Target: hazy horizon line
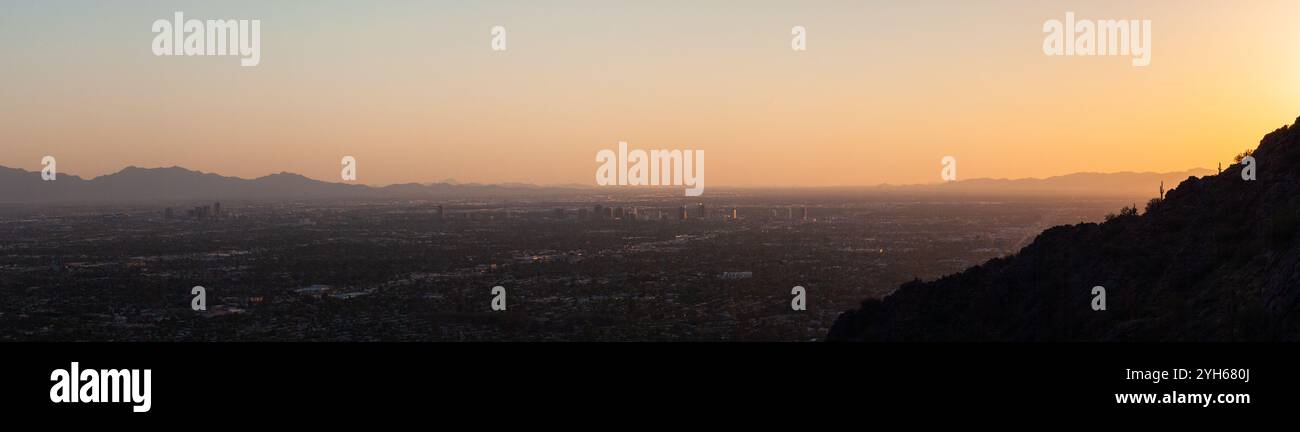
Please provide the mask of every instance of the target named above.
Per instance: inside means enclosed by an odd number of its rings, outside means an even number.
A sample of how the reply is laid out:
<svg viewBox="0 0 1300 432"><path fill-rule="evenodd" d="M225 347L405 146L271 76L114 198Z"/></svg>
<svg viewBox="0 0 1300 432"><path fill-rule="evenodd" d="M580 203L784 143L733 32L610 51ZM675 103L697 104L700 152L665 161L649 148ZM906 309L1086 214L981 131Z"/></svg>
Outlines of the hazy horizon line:
<svg viewBox="0 0 1300 432"><path fill-rule="evenodd" d="M471 181L461 181L451 178L430 181L380 184L325 180L298 173L287 171L274 172L250 178L192 169L179 165L149 167L129 165L116 171L92 177L84 177L68 172L60 172L59 175L65 175L88 181L119 174L130 169L153 170L179 169L204 175L214 175L222 177L250 181L277 175L293 175L324 183L364 186L374 188L408 185L420 185L425 186L438 184L457 185L500 186L517 185L544 188L587 188L596 189L601 187L595 184L563 183L502 182L490 183ZM820 189L930 186L937 186L949 183L958 183L974 181L1014 181L1045 180L1075 175L1112 175L1133 174L1162 175L1203 171L1211 173L1215 170L1203 167L1193 167L1187 169L1171 171L1133 171L1129 170L1108 172L1092 171L1082 171L1059 174L1043 177L978 177L947 182L941 180L931 183L901 183L849 184L816 186L796 185L728 185L710 186L710 188L735 189ZM40 170L33 171L23 168L0 165L0 169L11 169L33 174L40 174ZM642 189L655 189L661 187L647 186L637 186L629 188ZM672 188L672 186L665 186L661 188Z"/></svg>

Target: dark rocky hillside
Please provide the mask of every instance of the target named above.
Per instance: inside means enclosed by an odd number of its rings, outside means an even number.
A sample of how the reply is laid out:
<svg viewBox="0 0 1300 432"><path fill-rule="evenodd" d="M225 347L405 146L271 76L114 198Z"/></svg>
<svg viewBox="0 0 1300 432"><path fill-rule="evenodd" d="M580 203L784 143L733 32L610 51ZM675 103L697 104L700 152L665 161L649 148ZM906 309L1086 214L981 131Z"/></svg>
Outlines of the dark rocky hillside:
<svg viewBox="0 0 1300 432"><path fill-rule="evenodd" d="M1217 175L1188 178L1167 193L1165 199L1135 206L1147 209L1141 216L1125 212L1107 222L1060 226L1046 230L1019 252L934 281L906 283L884 299L865 301L860 308L841 314L826 338L835 341L1211 341L1300 340L1300 239L1296 236L1300 203L1300 127L1292 125L1267 134L1254 151L1257 181L1242 180L1242 164L1234 164ZM1092 310L1093 286L1106 287L1106 311Z"/></svg>

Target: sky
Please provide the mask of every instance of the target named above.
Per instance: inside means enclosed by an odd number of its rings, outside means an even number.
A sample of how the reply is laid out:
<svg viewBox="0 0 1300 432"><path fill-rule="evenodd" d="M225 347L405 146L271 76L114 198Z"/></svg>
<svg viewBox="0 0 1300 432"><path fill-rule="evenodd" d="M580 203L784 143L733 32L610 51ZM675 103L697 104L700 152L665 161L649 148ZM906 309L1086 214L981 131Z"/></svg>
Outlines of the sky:
<svg viewBox="0 0 1300 432"><path fill-rule="evenodd" d="M650 2L566 1L88 1L0 0L0 165L39 171L43 155L56 156L59 172L92 177L134 167L175 166L249 178L286 171L338 182L343 155L356 157L358 182L375 185L446 180L488 183L595 184L596 153L625 141L634 149L705 150L708 186L834 186L939 182L943 156L956 157L958 178L1044 177L1075 172L1168 171L1217 166L1300 114L1300 1L1272 1L776 1L670 0ZM243 68L236 57L154 56L151 24L178 11L197 19L260 19L261 64ZM1128 56L1047 56L1043 50L1045 20L1064 20L1067 10L1082 19L1151 19L1151 64L1134 68ZM807 51L791 50L793 26L807 29ZM506 51L491 50L492 26L506 28Z"/></svg>

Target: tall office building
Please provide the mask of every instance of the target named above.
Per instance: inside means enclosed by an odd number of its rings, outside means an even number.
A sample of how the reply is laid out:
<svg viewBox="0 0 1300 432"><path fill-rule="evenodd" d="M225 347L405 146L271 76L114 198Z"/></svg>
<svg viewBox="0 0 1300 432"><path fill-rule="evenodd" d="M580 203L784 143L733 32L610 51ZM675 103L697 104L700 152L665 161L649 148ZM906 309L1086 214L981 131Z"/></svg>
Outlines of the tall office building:
<svg viewBox="0 0 1300 432"><path fill-rule="evenodd" d="M706 209L704 203L700 202L699 204L698 202L698 211L697 218L701 219L702 220L707 218L706 213Z"/></svg>
<svg viewBox="0 0 1300 432"><path fill-rule="evenodd" d="M679 210L679 219L684 221L688 219L688 210L686 205L682 205Z"/></svg>
<svg viewBox="0 0 1300 432"><path fill-rule="evenodd" d="M439 204L436 208L436 217L438 221L443 221L445 218L444 206Z"/></svg>
<svg viewBox="0 0 1300 432"><path fill-rule="evenodd" d="M205 206L197 206L192 209L187 211L187 217L194 219L206 219L211 213L211 206Z"/></svg>

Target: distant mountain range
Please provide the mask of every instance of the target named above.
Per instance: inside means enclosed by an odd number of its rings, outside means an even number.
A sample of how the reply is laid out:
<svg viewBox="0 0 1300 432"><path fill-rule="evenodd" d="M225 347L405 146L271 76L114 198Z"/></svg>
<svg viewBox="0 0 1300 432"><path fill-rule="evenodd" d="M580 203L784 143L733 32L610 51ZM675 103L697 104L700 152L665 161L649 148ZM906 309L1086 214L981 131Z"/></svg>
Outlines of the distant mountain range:
<svg viewBox="0 0 1300 432"><path fill-rule="evenodd" d="M906 283L884 298L864 301L860 308L843 313L830 329L827 340L845 341L1300 341L1300 226L1300 126L1291 125L1267 134L1252 154L1256 162L1256 180L1243 180L1243 164L1233 164L1217 175L1188 178L1169 191L1163 200L1154 199L1137 211L1121 212L1102 223L1087 223L1050 228L1013 256L998 258L936 281ZM1093 307L1104 291L1105 309Z"/></svg>
<svg viewBox="0 0 1300 432"><path fill-rule="evenodd" d="M365 185L325 182L290 173L279 173L253 179L246 179L196 171L179 167L161 168L128 167L118 172L87 180L74 175L59 173L55 181L43 181L39 172L0 167L0 203L86 202L116 202L162 200L257 199L397 199L499 197L524 196L533 197L577 192L582 189L569 187L545 187L517 184L497 185L436 183L423 185L413 183L374 187Z"/></svg>
<svg viewBox="0 0 1300 432"><path fill-rule="evenodd" d="M111 202L174 200L250 199L419 199L541 197L581 194L599 190L603 192L629 192L640 188L615 188L599 189L577 185L547 186L513 183L492 185L449 182L425 184L408 183L380 187L320 181L291 173L279 173L253 179L246 179L196 171L179 167L161 168L128 167L116 173L88 179L60 172L55 181L43 181L38 172L0 166L0 203ZM1039 179L974 179L941 184L844 188L825 188L837 190L851 189L868 193L899 194L1042 196L1072 197L1095 196L1145 197L1157 195L1162 180L1169 187L1188 177L1212 174L1211 170L1198 169L1181 172L1161 173L1082 173Z"/></svg>
<svg viewBox="0 0 1300 432"><path fill-rule="evenodd" d="M1185 171L1160 173L1151 172L1077 173L1040 179L995 179L981 178L931 185L881 186L881 190L906 193L922 193L974 195L1032 195L1070 197L1103 196L1124 197L1158 197L1162 182L1167 190L1190 177L1198 177L1215 174L1214 170L1198 168Z"/></svg>

